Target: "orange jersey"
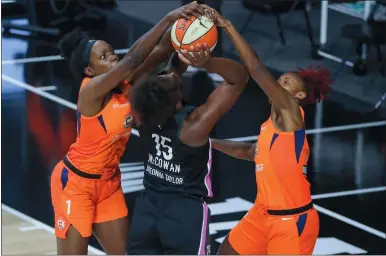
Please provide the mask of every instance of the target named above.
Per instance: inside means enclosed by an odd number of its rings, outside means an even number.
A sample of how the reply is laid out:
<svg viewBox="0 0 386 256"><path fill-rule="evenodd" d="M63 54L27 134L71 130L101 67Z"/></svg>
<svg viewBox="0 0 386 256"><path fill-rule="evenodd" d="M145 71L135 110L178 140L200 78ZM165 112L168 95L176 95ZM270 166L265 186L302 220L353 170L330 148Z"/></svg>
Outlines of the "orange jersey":
<svg viewBox="0 0 386 256"><path fill-rule="evenodd" d="M306 173L307 163L310 151L304 128L294 132L281 132L275 129L270 116L266 122L262 124L257 146L257 153L254 158L255 163L256 179L258 191L255 204L262 205L268 209L277 210L298 208L306 205L311 202L310 185L306 178ZM303 119L304 121L304 110L300 108Z"/></svg>
<svg viewBox="0 0 386 256"><path fill-rule="evenodd" d="M77 168L83 172L91 174L103 174L107 177L112 175L118 167L131 133L133 118L131 114L131 105L128 99L128 94L129 86L126 86L122 94L114 94L108 104L104 107L102 111L94 116L90 117L86 117L77 112L77 137L76 142L71 145L67 155L68 160ZM82 87L91 79L87 78L82 81Z"/></svg>

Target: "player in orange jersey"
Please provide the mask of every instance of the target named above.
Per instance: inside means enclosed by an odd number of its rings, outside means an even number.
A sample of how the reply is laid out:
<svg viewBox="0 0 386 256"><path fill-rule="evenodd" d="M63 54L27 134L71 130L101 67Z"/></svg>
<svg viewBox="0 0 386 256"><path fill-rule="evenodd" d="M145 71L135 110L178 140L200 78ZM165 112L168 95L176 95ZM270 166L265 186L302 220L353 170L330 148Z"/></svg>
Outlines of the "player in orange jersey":
<svg viewBox="0 0 386 256"><path fill-rule="evenodd" d="M188 18L192 15L203 15L203 9L194 2L171 12L135 43L124 58L120 62L113 49L107 42L100 40L93 40L78 30L73 31L62 39L59 44L61 55L70 61L71 68L75 75L83 79L79 94L77 106L77 138L62 161L57 164L51 176L51 193L55 216L55 234L57 238L58 254L87 254L87 249L89 238L93 232L107 254L125 254L128 226L127 216L128 212L121 186L119 163L131 133L132 125L131 105L128 99L130 87L126 79L133 79L133 74L139 74L137 70L154 50L156 45L170 25L180 18ZM141 73L146 69L142 68Z"/></svg>
<svg viewBox="0 0 386 256"><path fill-rule="evenodd" d="M310 185L306 178L307 163L310 151L305 132L304 113L301 106L314 103L325 98L327 92L331 90L328 70L307 69L284 74L276 81L255 53L251 46L243 39L230 22L215 11L211 10L212 17L217 25L221 26L230 37L251 76L267 95L272 106L270 118L261 126L260 135L256 144L212 139L212 144L214 148L236 158L254 161L258 192L254 205L234 229L233 228L219 249L218 254L312 254L319 231L319 218L311 200Z"/></svg>

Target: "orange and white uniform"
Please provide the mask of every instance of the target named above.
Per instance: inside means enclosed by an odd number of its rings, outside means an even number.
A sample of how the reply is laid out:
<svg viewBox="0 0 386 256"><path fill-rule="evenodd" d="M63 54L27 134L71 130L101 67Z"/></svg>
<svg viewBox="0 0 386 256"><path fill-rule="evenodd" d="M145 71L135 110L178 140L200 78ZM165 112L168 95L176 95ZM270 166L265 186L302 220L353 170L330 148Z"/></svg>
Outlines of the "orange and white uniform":
<svg viewBox="0 0 386 256"><path fill-rule="evenodd" d="M128 215L128 211L121 186L121 176L119 168L120 160L124 152L131 133L133 118L131 114L131 106L128 99L128 91L130 86L126 85L121 94L114 94L108 104L97 115L90 117L86 117L77 112L77 137L76 142L72 144L66 156L56 165L51 177L51 194L55 215L55 233L57 237L64 239L71 224L78 230L83 237L89 237L92 233L92 224L109 221L122 218ZM82 81L82 87L91 79L87 78Z"/></svg>
<svg viewBox="0 0 386 256"><path fill-rule="evenodd" d="M234 249L240 254L312 254L319 232L319 219L317 211L313 208L310 190L310 185L306 178L307 163L310 151L304 128L294 132L281 132L275 129L270 116L266 122L262 124L255 157L255 164L256 180L258 191L254 206L249 211L234 229L229 233L229 241ZM304 110L300 110L304 120Z"/></svg>

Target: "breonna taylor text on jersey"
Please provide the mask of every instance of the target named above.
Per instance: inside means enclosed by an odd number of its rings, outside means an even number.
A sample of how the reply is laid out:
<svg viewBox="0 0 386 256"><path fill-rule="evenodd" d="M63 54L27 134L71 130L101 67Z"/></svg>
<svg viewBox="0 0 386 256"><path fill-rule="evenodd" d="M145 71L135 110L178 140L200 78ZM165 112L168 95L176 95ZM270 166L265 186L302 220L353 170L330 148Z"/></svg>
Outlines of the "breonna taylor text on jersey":
<svg viewBox="0 0 386 256"><path fill-rule="evenodd" d="M185 107L163 125L152 128L140 126L139 131L142 144L146 149L148 158L145 164L144 185L146 189L162 192L168 192L186 194L201 197L213 197L211 182L211 146L209 138L205 145L198 147L192 147L185 144L180 140L179 136L180 130L186 117L194 110L194 107Z"/></svg>

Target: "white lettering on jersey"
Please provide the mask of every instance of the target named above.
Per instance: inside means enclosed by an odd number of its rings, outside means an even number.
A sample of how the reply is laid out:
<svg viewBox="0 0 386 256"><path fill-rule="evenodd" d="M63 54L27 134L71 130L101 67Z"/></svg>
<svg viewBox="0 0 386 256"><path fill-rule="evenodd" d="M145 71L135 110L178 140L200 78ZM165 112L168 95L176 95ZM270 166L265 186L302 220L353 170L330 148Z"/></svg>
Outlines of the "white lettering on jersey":
<svg viewBox="0 0 386 256"><path fill-rule="evenodd" d="M123 108L129 106L129 103L120 104L116 103L114 105L113 103L113 108Z"/></svg>
<svg viewBox="0 0 386 256"><path fill-rule="evenodd" d="M264 169L264 164L256 164L255 167L255 171L258 172L265 170Z"/></svg>

